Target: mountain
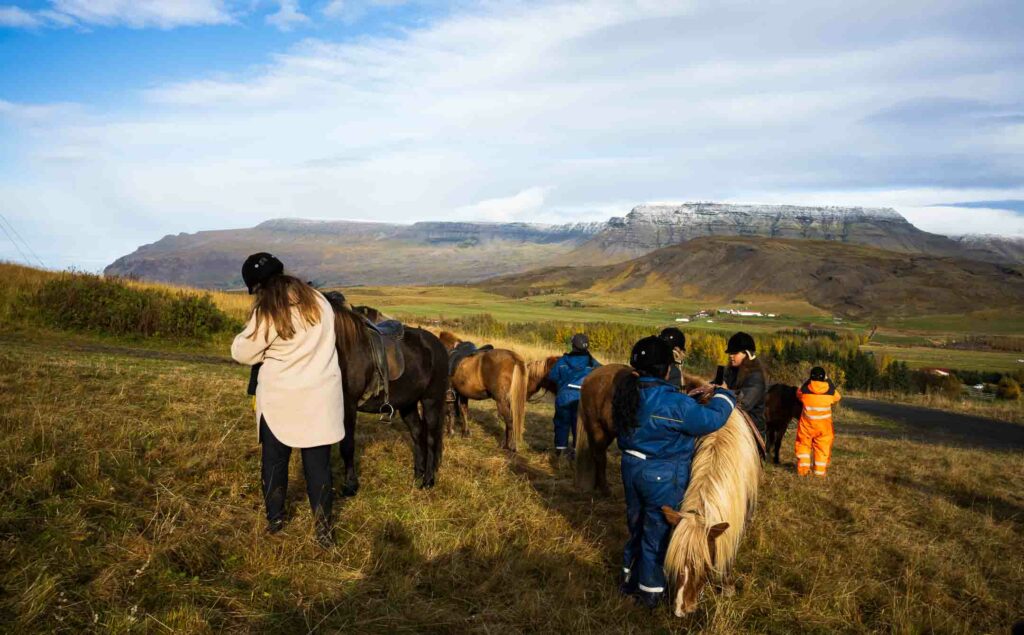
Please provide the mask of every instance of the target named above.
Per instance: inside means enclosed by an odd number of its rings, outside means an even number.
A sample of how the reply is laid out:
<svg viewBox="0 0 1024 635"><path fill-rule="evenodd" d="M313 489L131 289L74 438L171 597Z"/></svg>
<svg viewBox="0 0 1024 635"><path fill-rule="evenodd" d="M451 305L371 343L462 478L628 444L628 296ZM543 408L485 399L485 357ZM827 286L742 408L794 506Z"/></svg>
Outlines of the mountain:
<svg viewBox="0 0 1024 635"><path fill-rule="evenodd" d="M831 312L852 317L913 315L966 312L987 308L1007 308L1024 306L1024 268L956 258L906 253L832 241L751 237L711 237L663 248L633 260L611 265L571 267L549 267L477 283L483 289L513 297L546 293L600 292L618 293L650 287L682 297L727 301L737 297L747 298L799 299Z"/></svg>
<svg viewBox="0 0 1024 635"><path fill-rule="evenodd" d="M627 216L612 218L603 230L573 252L569 259L582 264L604 264L632 259L660 248L707 236L753 236L825 240L868 245L889 250L926 253L937 255L962 255L960 245L947 237L925 232L915 227L896 211L888 208L836 207L807 207L787 205L749 205L706 203L686 203L681 205L641 205L633 208Z"/></svg>
<svg viewBox="0 0 1024 635"><path fill-rule="evenodd" d="M240 267L246 256L257 251L269 251L279 257L290 271L326 286L409 284L439 284L480 280L495 275L524 270L541 263L550 262L584 242L603 227L602 223L589 224L547 225L520 223L491 223L425 222L408 225L367 222L280 219L267 221L249 229L206 231L165 237L113 262L103 273L109 276L124 276L210 288L242 288Z"/></svg>
<svg viewBox="0 0 1024 635"><path fill-rule="evenodd" d="M440 284L471 282L550 265L602 265L626 261L668 246L716 236L743 236L832 241L843 244L861 244L894 251L1017 264L1024 263L1024 246L992 237L956 240L919 230L894 210L882 208L801 207L785 205L744 205L709 203L687 203L680 205L640 205L626 215L601 223L550 225L523 223L425 222L408 225L368 222L285 219L271 220L249 229L207 231L166 237L117 260L105 269L105 275L126 276L210 288L241 288L240 263L252 252L269 251L280 257L291 271L324 285L351 286L355 285Z"/></svg>
<svg viewBox="0 0 1024 635"><path fill-rule="evenodd" d="M1024 263L1024 237L1008 237L992 235L970 234L953 238L967 253L980 253L991 257L982 259L992 259L1003 262Z"/></svg>

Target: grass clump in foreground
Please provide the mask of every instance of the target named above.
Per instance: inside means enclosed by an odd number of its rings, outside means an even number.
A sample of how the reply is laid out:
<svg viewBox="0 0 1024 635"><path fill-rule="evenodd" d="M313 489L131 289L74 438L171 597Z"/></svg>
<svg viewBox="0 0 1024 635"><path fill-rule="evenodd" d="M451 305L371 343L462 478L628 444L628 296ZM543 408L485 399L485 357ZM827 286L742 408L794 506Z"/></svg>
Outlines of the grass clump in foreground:
<svg viewBox="0 0 1024 635"><path fill-rule="evenodd" d="M549 465L551 406L530 404L525 448L513 461L496 448L501 429L488 402L474 407L473 437L447 440L437 488L426 493L413 488L410 450L402 424L359 420L360 495L337 505L337 548L323 553L313 542L298 457L293 462L289 504L293 516L281 537L264 537L255 426L244 394L245 369L224 363L150 359L99 350L76 351L19 336L0 346L0 570L0 620L21 632L84 631L211 631L620 632L689 629L711 632L1004 632L1024 611L1020 590L1024 584L1024 459L1019 451L957 449L902 437L898 426L840 412L833 468L827 481L799 480L786 468L767 467L758 510L738 557L739 593L731 599L709 593L695 616L678 621L665 609L651 614L618 597L614 582L626 528L620 487L609 500L592 500L576 492L568 467ZM784 460L792 462L792 431L785 444ZM617 460L612 459L612 483L618 483Z"/></svg>
<svg viewBox="0 0 1024 635"><path fill-rule="evenodd" d="M29 305L40 321L54 328L94 332L113 336L127 335L203 339L215 333L240 327L236 321L231 319L216 306L209 295L162 289L134 287L119 279L107 279L91 274L65 273L43 283L31 297Z"/></svg>

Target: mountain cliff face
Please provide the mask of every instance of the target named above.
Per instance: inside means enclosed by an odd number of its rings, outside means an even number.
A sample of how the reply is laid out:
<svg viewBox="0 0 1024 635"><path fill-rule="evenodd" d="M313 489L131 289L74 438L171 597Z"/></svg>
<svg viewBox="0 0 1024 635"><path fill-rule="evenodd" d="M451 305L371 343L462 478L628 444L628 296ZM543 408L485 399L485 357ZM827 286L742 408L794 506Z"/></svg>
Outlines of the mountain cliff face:
<svg viewBox="0 0 1024 635"><path fill-rule="evenodd" d="M257 251L268 251L281 258L289 271L323 285L440 284L471 281L522 270L551 261L590 238L603 227L602 223L561 225L433 222L405 225L363 222L278 219L247 229L209 231L165 237L115 261L104 270L105 275L132 276L145 279L210 288L241 288L240 267L246 256Z"/></svg>
<svg viewBox="0 0 1024 635"><path fill-rule="evenodd" d="M605 229L574 252L574 259L585 264L602 264L612 261L624 261L670 245L679 244L695 238L713 236L753 236L826 240L868 245L890 250L929 253L936 255L954 255L960 252L958 245L948 238L920 231L894 210L886 208L807 207L784 205L743 205L708 203L688 203L680 205L638 205L625 218L611 218Z"/></svg>
<svg viewBox="0 0 1024 635"><path fill-rule="evenodd" d="M208 231L166 237L113 262L104 273L210 288L241 288L240 264L248 254L267 250L281 258L292 272L323 285L443 284L476 281L551 265L602 265L626 261L668 246L716 236L738 236L829 241L865 245L902 253L914 253L1014 264L1024 263L1024 241L989 237L963 237L957 240L921 231L892 209L686 203L681 205L640 205L624 217L615 217L606 222L557 225L522 223L425 222L408 225L369 222L286 219L271 220L249 229Z"/></svg>

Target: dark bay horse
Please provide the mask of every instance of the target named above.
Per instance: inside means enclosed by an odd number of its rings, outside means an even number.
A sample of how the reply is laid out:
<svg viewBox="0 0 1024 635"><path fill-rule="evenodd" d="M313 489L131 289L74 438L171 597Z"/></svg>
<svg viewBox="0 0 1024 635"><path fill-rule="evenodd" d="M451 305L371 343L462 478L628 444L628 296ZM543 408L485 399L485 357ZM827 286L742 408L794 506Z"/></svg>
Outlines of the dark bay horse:
<svg viewBox="0 0 1024 635"><path fill-rule="evenodd" d="M499 415L506 425L506 434L501 446L515 453L523 439L527 393L527 370L525 360L516 352L506 349L488 349L465 358L459 363L450 379L451 388L455 395L455 402L451 413L449 431L454 431L454 419L460 419L462 435L468 436L468 403L470 399L480 400L492 399L496 402ZM450 332L443 331L438 338L449 352L463 341Z"/></svg>
<svg viewBox="0 0 1024 635"><path fill-rule="evenodd" d="M423 489L435 485L437 470L442 458L443 414L448 383L446 350L436 336L420 328L406 328L399 344L404 357L405 369L401 376L388 384L390 404L401 416L408 428L412 440L415 478ZM325 294L334 309L337 345L344 386L345 436L340 445L342 458L346 466L346 481L340 491L345 495L354 495L359 487L355 466L355 429L357 412L379 413L386 409L382 395L374 396L360 405L360 400L375 382L377 372L369 338L378 336L369 331L365 317L354 311L339 291Z"/></svg>
<svg viewBox="0 0 1024 635"><path fill-rule="evenodd" d="M797 397L797 387L781 384L773 384L768 390L765 397L765 414L767 433L766 443L768 453L772 455L774 464L778 465L781 461L779 456L782 441L791 420L798 420L802 411L802 403Z"/></svg>

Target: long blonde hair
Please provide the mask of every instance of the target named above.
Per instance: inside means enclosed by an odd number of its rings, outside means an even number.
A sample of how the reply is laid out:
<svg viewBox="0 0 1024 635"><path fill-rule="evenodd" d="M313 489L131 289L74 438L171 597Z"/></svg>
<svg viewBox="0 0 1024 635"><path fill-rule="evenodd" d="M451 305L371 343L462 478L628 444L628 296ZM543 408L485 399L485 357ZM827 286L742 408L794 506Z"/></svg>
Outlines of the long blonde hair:
<svg viewBox="0 0 1024 635"><path fill-rule="evenodd" d="M308 326L317 325L322 318L321 308L317 299L317 292L307 284L299 279L289 275L281 274L272 277L261 284L254 300L253 309L257 326L250 338L254 340L261 327L268 333L271 323L282 340L289 340L295 335L296 327L292 318L292 307L296 308L302 321Z"/></svg>

